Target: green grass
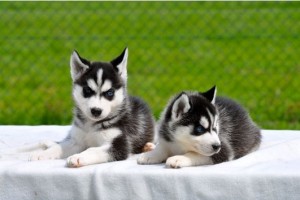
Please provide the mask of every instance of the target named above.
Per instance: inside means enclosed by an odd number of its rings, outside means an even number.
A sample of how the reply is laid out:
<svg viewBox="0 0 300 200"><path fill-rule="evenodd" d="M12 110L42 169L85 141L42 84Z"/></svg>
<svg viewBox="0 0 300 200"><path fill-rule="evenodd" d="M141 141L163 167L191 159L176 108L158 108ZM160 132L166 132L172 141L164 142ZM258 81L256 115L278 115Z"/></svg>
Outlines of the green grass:
<svg viewBox="0 0 300 200"><path fill-rule="evenodd" d="M236 99L248 109L252 117L264 129L300 129L300 66L299 62L300 48L300 4L296 2L100 2L0 2L0 53L1 57L0 72L0 124L69 124L72 117L71 81L69 69L69 58L73 49L77 49L82 56L94 60L110 60L121 52L125 46L129 46L128 81L130 94L140 96L149 103L157 118L171 95L184 90L206 90L216 83L218 87L218 94Z"/></svg>

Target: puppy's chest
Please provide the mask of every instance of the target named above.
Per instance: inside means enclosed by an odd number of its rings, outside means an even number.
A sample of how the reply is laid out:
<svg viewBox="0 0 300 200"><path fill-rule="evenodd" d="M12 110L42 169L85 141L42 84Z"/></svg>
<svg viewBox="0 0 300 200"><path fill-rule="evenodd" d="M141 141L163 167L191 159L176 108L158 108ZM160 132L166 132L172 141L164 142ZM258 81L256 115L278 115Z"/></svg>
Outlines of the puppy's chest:
<svg viewBox="0 0 300 200"><path fill-rule="evenodd" d="M77 139L77 141L82 141L86 146L91 147L102 146L102 145L110 143L117 137L122 133L120 129L116 128L109 128L111 129L99 130L90 129L88 130L82 130L77 134L75 135Z"/></svg>

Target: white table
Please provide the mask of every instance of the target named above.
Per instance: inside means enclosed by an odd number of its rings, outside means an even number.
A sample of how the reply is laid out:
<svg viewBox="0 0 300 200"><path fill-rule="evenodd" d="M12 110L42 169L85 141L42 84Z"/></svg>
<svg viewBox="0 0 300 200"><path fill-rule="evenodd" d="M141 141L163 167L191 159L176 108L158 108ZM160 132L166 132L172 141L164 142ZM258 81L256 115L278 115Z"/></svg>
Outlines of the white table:
<svg viewBox="0 0 300 200"><path fill-rule="evenodd" d="M29 162L22 160L4 159L0 160L0 200L58 199L114 199L146 199L160 200L165 199L216 199L220 200L231 199L240 200L244 199L255 200L259 199L300 200L300 131L264 130L261 148L257 151L237 160L212 166L193 167L178 169L166 169L163 164L153 165L137 165L134 157L128 160L89 166L75 169L65 167L65 160L56 160ZM28 143L33 143L43 140L61 140L68 132L69 126L0 126L0 151L6 148L13 147Z"/></svg>

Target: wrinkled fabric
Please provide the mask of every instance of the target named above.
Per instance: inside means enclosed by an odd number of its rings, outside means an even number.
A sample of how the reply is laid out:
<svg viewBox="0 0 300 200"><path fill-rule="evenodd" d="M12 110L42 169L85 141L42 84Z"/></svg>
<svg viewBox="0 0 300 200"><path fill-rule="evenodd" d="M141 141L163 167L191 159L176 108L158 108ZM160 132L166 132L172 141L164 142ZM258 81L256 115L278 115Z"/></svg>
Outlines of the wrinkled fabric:
<svg viewBox="0 0 300 200"><path fill-rule="evenodd" d="M5 156L0 159L0 200L29 199L103 199L107 200L114 199L137 199L141 200L160 199L219 199L245 199L250 200L257 199L280 200L284 199L295 200L300 200L300 131L262 130L262 145L258 150L237 160L210 166L190 167L179 169L171 169L165 168L164 164L150 165L137 165L135 156L123 161L100 164L78 168L65 168L65 160L55 160L28 162L26 157L22 157L18 160L14 157ZM63 139L67 134L71 126L0 126L0 152L5 149L43 140L51 140L58 141Z"/></svg>

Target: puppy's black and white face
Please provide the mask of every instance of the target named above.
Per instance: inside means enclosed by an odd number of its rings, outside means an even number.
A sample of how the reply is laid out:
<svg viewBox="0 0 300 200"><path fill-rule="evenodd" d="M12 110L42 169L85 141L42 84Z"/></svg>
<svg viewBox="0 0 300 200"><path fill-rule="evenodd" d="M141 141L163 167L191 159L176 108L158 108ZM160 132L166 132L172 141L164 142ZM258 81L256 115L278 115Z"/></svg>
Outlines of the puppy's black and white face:
<svg viewBox="0 0 300 200"><path fill-rule="evenodd" d="M186 147L189 151L193 151L206 156L210 156L220 151L221 144L220 140L218 136L218 114L214 104L215 99L216 91L215 87L210 90L204 93L182 93L177 97L172 105L171 115L169 124L172 131L175 142L177 142L182 146Z"/></svg>
<svg viewBox="0 0 300 200"><path fill-rule="evenodd" d="M81 58L75 50L72 54L70 62L71 68L71 74L73 81L73 97L76 105L83 113L87 117L91 120L96 121L104 120L117 114L118 109L122 106L125 97L127 76L127 63L128 51L127 47L122 54L111 62L91 62Z"/></svg>

